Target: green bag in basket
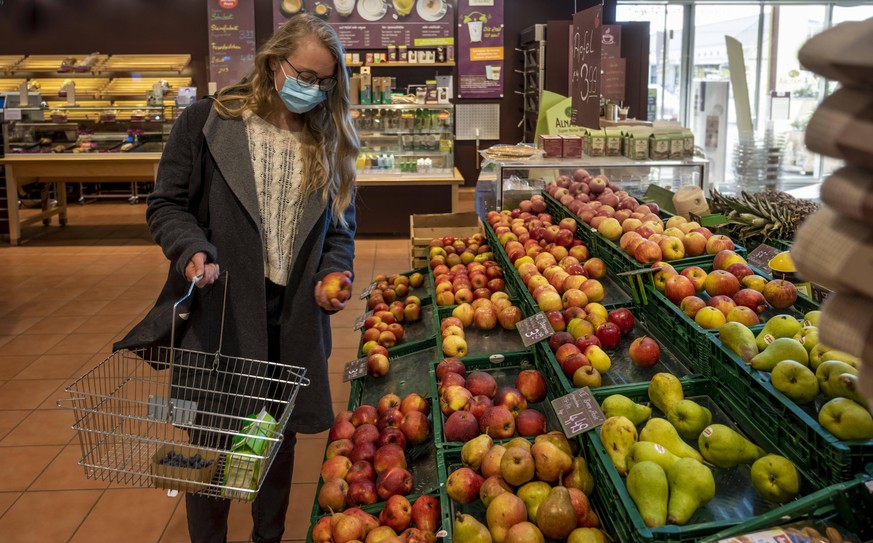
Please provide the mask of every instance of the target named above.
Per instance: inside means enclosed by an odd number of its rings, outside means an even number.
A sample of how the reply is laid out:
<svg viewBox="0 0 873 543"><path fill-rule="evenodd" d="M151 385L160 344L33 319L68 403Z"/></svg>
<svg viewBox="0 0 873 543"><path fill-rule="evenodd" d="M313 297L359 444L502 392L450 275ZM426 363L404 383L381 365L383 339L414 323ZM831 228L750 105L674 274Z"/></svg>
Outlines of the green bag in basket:
<svg viewBox="0 0 873 543"><path fill-rule="evenodd" d="M222 497L247 501L254 500L255 492L248 492L235 489L256 489L260 473L262 458L252 457L263 457L271 441L265 438L274 432L277 426L277 421L264 408L256 415L252 415L247 418L256 419L248 422L242 427L240 434L232 439L231 451L227 456L224 469L224 486L233 488L223 488Z"/></svg>

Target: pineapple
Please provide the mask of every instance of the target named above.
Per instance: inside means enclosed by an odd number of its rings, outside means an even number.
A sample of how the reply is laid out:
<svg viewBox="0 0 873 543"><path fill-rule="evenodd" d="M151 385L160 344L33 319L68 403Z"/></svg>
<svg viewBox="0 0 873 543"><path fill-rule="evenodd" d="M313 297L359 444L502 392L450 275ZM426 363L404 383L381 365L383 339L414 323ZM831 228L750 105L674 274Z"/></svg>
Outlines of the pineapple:
<svg viewBox="0 0 873 543"><path fill-rule="evenodd" d="M711 195L715 210L725 215L728 222L725 227L743 243L758 237L763 238L764 243L771 240L792 240L796 230L806 217L818 210L820 206L814 202L797 199L783 192L770 190L751 194L742 191L739 198L722 195L712 188Z"/></svg>

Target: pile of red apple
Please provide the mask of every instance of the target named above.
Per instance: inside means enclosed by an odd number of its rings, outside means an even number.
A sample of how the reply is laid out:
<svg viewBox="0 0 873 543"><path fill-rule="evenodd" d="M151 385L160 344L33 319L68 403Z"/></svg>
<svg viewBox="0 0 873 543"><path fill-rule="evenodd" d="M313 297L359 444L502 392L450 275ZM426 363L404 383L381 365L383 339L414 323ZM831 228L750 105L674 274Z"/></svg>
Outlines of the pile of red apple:
<svg viewBox="0 0 873 543"><path fill-rule="evenodd" d="M464 303L469 303L481 298L489 299L495 293L505 291L505 282L502 269L495 261L486 261L463 264L455 264L451 268L446 264L438 264L431 270L434 276L436 304L440 306L447 306Z"/></svg>
<svg viewBox="0 0 873 543"><path fill-rule="evenodd" d="M442 238L432 238L429 243L428 255L430 268L434 269L437 265L443 264L450 268L459 264L482 263L495 260L490 246L485 243L485 238L483 234L477 233L468 238L462 237L446 236Z"/></svg>
<svg viewBox="0 0 873 543"><path fill-rule="evenodd" d="M430 403L418 393L411 393L401 400L396 394L387 394L381 398L376 406L362 405L353 411L343 411L337 415L329 433L327 450L321 470L322 486L318 495L318 502L323 510L337 512L349 507L372 504L395 495L407 496L413 489L413 479L407 468L407 461L404 450L407 445L416 445L428 441L431 431L429 418Z"/></svg>
<svg viewBox="0 0 873 543"><path fill-rule="evenodd" d="M452 310L452 315L443 319L440 325L440 334L443 353L447 356L461 358L465 357L469 351L466 339L465 328L473 327L479 330L487 331L495 329L499 323L501 329L514 330L523 316L521 309L513 305L506 292L495 292L490 299L484 298L479 298L470 303L461 303Z"/></svg>
<svg viewBox="0 0 873 543"><path fill-rule="evenodd" d="M312 542L317 543L328 543L362 541L376 542L384 541L388 538L400 536L402 541L421 543L435 540L435 535L440 526L441 516L441 507L438 499L429 495L420 495L413 504L404 496L396 495L389 498L378 517L365 512L359 508L355 507L323 517L316 522L312 532Z"/></svg>
<svg viewBox="0 0 873 543"><path fill-rule="evenodd" d="M657 263L659 270L653 274L654 287L664 294L667 299L679 306L682 311L704 329L716 329L727 322L738 322L750 327L760 323L759 315L767 309L768 305L778 309L784 309L793 305L797 298L797 289L791 282L780 280L769 280L755 274L744 258L731 250L723 250L714 255L713 270L708 273L698 266L688 267L679 272L667 264Z"/></svg>
<svg viewBox="0 0 873 543"><path fill-rule="evenodd" d="M614 241L618 238L621 249L641 263L646 265L661 261L672 261L684 258L715 254L722 250L733 250L736 246L728 236L713 234L708 228L702 227L697 222L689 222L681 216L670 217L665 226L660 222L635 227L637 219L630 218L621 223L621 230L614 230L615 224L601 222L600 227L609 233L600 232L606 237ZM616 233L620 238L613 237Z"/></svg>
<svg viewBox="0 0 873 543"><path fill-rule="evenodd" d="M539 219L530 219L525 223L524 211L516 218L511 220L511 214L493 212L488 214L488 219L504 246L507 256L516 268L524 283L540 309L544 311L560 310L569 307L583 307L590 302L601 302L605 295L602 283L597 280L607 274L604 262L598 258L590 258L588 248L575 235L576 221L570 218L564 219L557 225L543 222ZM561 240L568 239L573 243L554 241L550 243L549 239ZM532 201L542 196L533 196Z"/></svg>
<svg viewBox="0 0 873 543"><path fill-rule="evenodd" d="M527 405L545 401L547 391L546 381L541 373L534 369L521 370L516 378L515 387L500 388L492 375L483 371L474 371L467 374L465 364L456 358L445 358L437 366L436 371L441 412L445 418L443 436L446 442L466 442L483 433L498 440L516 436L535 436L547 432L546 417L540 412Z"/></svg>
<svg viewBox="0 0 873 543"><path fill-rule="evenodd" d="M364 320L362 353L368 356L373 347L379 346L389 349L402 340L405 330L401 322L414 322L421 319L421 300L416 296L407 296L403 299L395 299L388 304L387 299L396 296L397 292L408 291L408 287L401 283L393 289L374 290L368 301L368 307L374 312ZM397 276L398 280L401 278L409 280L404 276Z"/></svg>
<svg viewBox="0 0 873 543"><path fill-rule="evenodd" d="M419 272L414 272L407 276L399 274L384 275L384 274L377 275L374 279L375 285L369 296L368 303L368 308L373 309L380 303L390 304L396 301L401 301L408 296L411 289L421 287L424 282L424 275ZM418 320L416 319L406 319L409 320Z"/></svg>

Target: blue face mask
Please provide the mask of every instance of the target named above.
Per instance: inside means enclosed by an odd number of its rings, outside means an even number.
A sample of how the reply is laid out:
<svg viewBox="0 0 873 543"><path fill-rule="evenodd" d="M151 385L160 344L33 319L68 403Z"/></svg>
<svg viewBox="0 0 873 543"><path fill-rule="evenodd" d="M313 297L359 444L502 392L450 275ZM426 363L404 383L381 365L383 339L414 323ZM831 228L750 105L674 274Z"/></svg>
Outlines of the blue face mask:
<svg viewBox="0 0 873 543"><path fill-rule="evenodd" d="M276 89L282 101L291 112L302 114L311 110L327 98L327 94L316 86L305 86L299 83L296 78L290 77L286 74L280 62L280 68L285 76L285 81L281 89ZM274 87L276 84L274 79Z"/></svg>

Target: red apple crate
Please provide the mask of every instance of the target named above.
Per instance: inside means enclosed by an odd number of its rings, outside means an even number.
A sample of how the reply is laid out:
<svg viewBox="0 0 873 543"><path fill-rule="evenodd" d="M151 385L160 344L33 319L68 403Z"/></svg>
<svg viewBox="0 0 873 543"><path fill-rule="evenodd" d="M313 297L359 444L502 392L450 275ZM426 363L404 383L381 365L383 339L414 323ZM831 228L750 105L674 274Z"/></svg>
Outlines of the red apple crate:
<svg viewBox="0 0 873 543"><path fill-rule="evenodd" d="M514 387L516 377L520 371L527 369L535 369L540 371L546 381L547 389L547 400L527 406L543 413L546 417L548 430L560 430L561 426L553 411L551 401L565 394L542 358L533 348L525 352L491 355L503 358L493 360L487 356L466 358L461 360L465 363L467 376L473 371L483 371L493 375L496 381L499 389L505 387ZM436 363L431 369L432 386L431 397L434 422L434 434L438 450L458 450L463 446L463 442L449 442L444 439L445 432L444 428L447 417L442 414L439 404L438 385L435 371ZM504 439L495 439L497 443L509 441L512 437Z"/></svg>
<svg viewBox="0 0 873 543"><path fill-rule="evenodd" d="M824 485L847 481L868 467L873 469L873 440L859 441L841 441L818 423L818 410L826 401L821 394L812 406L800 406L774 388L770 381L770 374L752 369L732 351L723 345L716 336L709 338L722 358L712 364L712 380L731 400L762 428L798 467L802 467L810 476Z"/></svg>
<svg viewBox="0 0 873 543"><path fill-rule="evenodd" d="M418 296L422 301L422 305L430 304L433 295L434 287L432 281L428 281L430 274L429 267L425 266L425 267L414 269L397 274L408 277L417 272L422 274L424 278L424 282L420 287L414 288L410 287L408 294L408 296ZM365 298L369 301L369 295Z"/></svg>
<svg viewBox="0 0 873 543"><path fill-rule="evenodd" d="M687 356L687 351L675 343L672 336L668 339L663 329L652 326L638 306L630 306L635 319L635 328L629 335L622 338L618 348L605 351L610 357L612 364L609 371L602 375L602 386L590 389L598 399L607 397L617 387L638 383L649 382L656 373L669 372L681 378L695 374L694 361ZM656 340L662 350L659 362L650 368L639 368L629 359L628 348L633 340L643 336L649 336ZM537 343L537 348L542 351L542 357L546 359L565 395L577 389L570 378L566 376L548 344L548 339Z"/></svg>
<svg viewBox="0 0 873 543"><path fill-rule="evenodd" d="M647 527L627 490L625 480L614 467L601 441L598 428L586 433L584 439L589 466L595 479L595 493L603 502L605 510L611 512L603 520L608 529L617 535L617 540L624 543L683 542L699 541L708 536L766 514L773 518L780 518L783 508L791 507L791 503L781 507L762 498L751 483L749 465L741 465L728 469L713 468L716 490L715 498L695 513L688 524L681 526L671 525L655 528ZM780 448L771 438L770 429L757 423L748 412L741 409L722 393L716 384L706 379L697 379L683 383L685 397L696 401L712 411L713 423L724 424L743 434L769 453L784 455L787 451ZM824 487L798 465L798 471L801 477L801 496L813 495ZM620 393L637 402L648 402L648 384L625 387ZM664 416L654 407L652 417ZM697 448L696 440L686 442Z"/></svg>
<svg viewBox="0 0 873 543"><path fill-rule="evenodd" d="M433 346L434 339L436 332L434 328L434 316L437 312L437 306L431 304L428 298L428 303L421 306L421 318L417 321L411 323L405 322L400 323L404 328L404 337L392 347L387 349L389 356L399 356L425 349ZM358 356L363 358L363 334L364 330L362 328L359 343Z"/></svg>
<svg viewBox="0 0 873 543"><path fill-rule="evenodd" d="M705 538L702 543L715 543L755 532L772 529L777 526L784 526L792 522L807 521L814 524L820 521L829 521L851 532L862 540L867 541L873 540L873 525L870 521L873 516L873 493L871 489L873 483L868 475L860 475L849 482L834 484L790 503L771 513L764 514ZM825 529L820 526L819 532L824 533Z"/></svg>

